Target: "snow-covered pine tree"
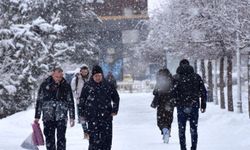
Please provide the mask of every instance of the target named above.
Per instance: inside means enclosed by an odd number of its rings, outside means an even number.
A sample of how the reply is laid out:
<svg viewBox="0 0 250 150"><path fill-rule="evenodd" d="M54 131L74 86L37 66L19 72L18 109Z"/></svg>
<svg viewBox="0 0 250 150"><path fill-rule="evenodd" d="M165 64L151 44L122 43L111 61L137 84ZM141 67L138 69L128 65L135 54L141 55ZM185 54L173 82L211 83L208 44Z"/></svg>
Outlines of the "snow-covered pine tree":
<svg viewBox="0 0 250 150"><path fill-rule="evenodd" d="M2 80L0 85L2 85L1 90L4 97L1 96L1 108L4 109L1 114L7 115L20 110L27 108L31 104L32 100L31 95L31 91L39 84L39 80L41 76L46 74L56 63L54 60L54 56L50 53L51 45L57 37L55 34L59 33L64 29L63 26L58 25L54 26L48 23L42 18L38 18L31 23L27 24L12 24L9 29L1 29L0 32L1 40L0 38L1 56L0 76Z"/></svg>
<svg viewBox="0 0 250 150"><path fill-rule="evenodd" d="M84 63L89 62L89 63L97 61L97 51L98 49L95 43L97 36L93 33L82 33L80 29L84 26L99 21L92 11L83 9L82 5L78 5L81 0L72 1L58 0L60 1L44 0L17 0L13 1L5 0L0 1L0 26L0 58L1 63L0 70L0 76L2 80L0 83L0 93L1 97L0 102L0 117L2 117L27 108L32 103L31 92L33 90L37 87L41 78L48 73L49 70L58 63L73 62ZM71 38L73 34L80 38ZM73 28L70 23L76 25ZM69 18L72 18L76 20L70 20Z"/></svg>

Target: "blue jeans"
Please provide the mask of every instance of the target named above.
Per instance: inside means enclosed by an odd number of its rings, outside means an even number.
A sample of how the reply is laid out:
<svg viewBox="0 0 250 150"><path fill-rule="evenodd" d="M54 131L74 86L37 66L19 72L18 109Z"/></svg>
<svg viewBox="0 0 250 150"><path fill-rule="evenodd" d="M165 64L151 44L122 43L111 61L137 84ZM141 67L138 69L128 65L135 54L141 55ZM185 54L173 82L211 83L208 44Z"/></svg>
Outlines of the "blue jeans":
<svg viewBox="0 0 250 150"><path fill-rule="evenodd" d="M186 107L180 106L182 107L177 107L178 126L179 130L179 136L180 146L181 150L186 150L186 136L185 138L186 124L189 119L190 126L191 140L192 145L191 150L195 150L197 149L198 135L197 129L198 125L199 112L199 108L197 107Z"/></svg>

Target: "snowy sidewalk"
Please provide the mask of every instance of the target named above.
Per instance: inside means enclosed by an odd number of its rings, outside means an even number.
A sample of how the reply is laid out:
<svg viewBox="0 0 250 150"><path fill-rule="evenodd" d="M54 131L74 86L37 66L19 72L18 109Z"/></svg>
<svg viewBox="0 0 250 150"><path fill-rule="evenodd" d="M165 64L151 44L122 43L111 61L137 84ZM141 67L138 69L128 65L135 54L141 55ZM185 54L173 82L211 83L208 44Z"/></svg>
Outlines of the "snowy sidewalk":
<svg viewBox="0 0 250 150"><path fill-rule="evenodd" d="M161 136L156 124L156 111L149 106L153 97L151 93L139 93L137 94L120 94L121 98L119 115L114 118L113 141L113 150L179 150L178 130L176 115L176 110L174 116L174 121L172 125L172 136L169 144L163 144ZM198 150L249 150L250 146L250 120L246 114L229 113L225 110L220 110L219 107L212 104L208 104L208 108L205 114L200 113L199 128L199 139ZM31 124L33 120L34 113L34 109L30 109L30 110L18 113L7 118L0 120L0 150L23 150L20 146L22 142L31 131ZM81 127L78 124L73 128L68 127L67 132L67 150L87 150L88 144L88 140L83 140ZM186 134L187 140L188 150L190 146L190 140L189 127L188 125ZM41 146L40 150L45 150L45 148Z"/></svg>

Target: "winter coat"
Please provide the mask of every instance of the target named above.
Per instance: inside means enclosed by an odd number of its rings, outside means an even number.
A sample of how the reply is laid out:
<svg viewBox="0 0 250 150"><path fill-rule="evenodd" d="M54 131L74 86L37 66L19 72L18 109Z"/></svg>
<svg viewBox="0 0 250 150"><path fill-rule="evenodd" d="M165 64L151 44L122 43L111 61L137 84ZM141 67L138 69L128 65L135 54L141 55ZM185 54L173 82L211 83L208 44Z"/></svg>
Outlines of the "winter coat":
<svg viewBox="0 0 250 150"><path fill-rule="evenodd" d="M35 118L41 119L40 118L42 113L43 119L43 121L54 121L65 120L68 118L67 115L69 111L69 115L70 119L75 119L75 110L73 96L71 88L64 78L63 79L60 83L60 84L55 83L52 77L50 76L41 84L38 92L38 96L35 109Z"/></svg>
<svg viewBox="0 0 250 150"><path fill-rule="evenodd" d="M76 103L79 104L79 98L81 94L82 89L84 85L89 79L87 78L83 78L81 74L79 73L77 74L76 74L74 78L73 78L71 82L71 86L73 93L74 98L76 99Z"/></svg>
<svg viewBox="0 0 250 150"><path fill-rule="evenodd" d="M111 114L113 113L117 113L119 108L119 101L120 99L118 93L114 87L105 80L104 80L100 83L96 83L91 77L90 81L86 82L81 93L79 107L79 116L85 117L86 120L92 122L96 120L112 120Z"/></svg>
<svg viewBox="0 0 250 150"><path fill-rule="evenodd" d="M189 65L185 65L183 66L179 66L177 69L177 73L174 77L176 86L175 93L177 97L177 106L192 107L200 107L203 109L207 108L206 107L207 96L207 92L205 87L203 81L199 75L195 73L193 67ZM199 98L201 98L201 104L199 99Z"/></svg>
<svg viewBox="0 0 250 150"><path fill-rule="evenodd" d="M169 71L166 69L161 69L157 74L156 84L155 88L153 92L154 98L152 102L151 106L155 108L157 107L157 124L161 131L164 128L169 128L170 130L173 119L174 103L173 88L174 90L173 78Z"/></svg>
<svg viewBox="0 0 250 150"><path fill-rule="evenodd" d="M154 98L151 105L153 107L165 108L166 106L173 107L175 101L174 100L174 92L173 94L174 86L174 80L171 74L168 69L160 69L156 76L156 85L153 92Z"/></svg>

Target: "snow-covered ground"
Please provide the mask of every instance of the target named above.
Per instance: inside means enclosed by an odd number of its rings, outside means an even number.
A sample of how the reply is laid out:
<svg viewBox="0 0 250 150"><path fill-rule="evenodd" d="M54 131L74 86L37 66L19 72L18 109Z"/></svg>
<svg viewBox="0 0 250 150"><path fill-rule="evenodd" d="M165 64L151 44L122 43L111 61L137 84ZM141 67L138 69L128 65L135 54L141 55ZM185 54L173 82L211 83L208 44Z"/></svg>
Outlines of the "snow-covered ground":
<svg viewBox="0 0 250 150"><path fill-rule="evenodd" d="M151 93L136 93L131 94L125 93L121 93L120 110L118 116L114 118L113 141L113 150L165 150L169 149L174 150L178 150L179 146L176 113L175 114L175 118L172 126L172 136L169 144L165 144L162 142L162 138L156 124L156 114L155 110L149 107L153 96ZM200 114L199 125L199 137L198 150L249 150L250 146L250 121L247 114L239 114L234 112L232 113L219 109L219 106L215 106L213 103L209 103L206 114ZM4 119L0 120L0 150L23 150L20 146L22 142L31 132L31 125L34 115L34 109L32 108L26 111L18 113ZM81 126L77 124L76 126L72 128L68 127L67 134L67 150L75 150L79 149L83 150L87 150L88 145L88 141L83 139ZM186 131L188 150L190 146L190 141L189 126ZM39 149L45 150L44 146Z"/></svg>

